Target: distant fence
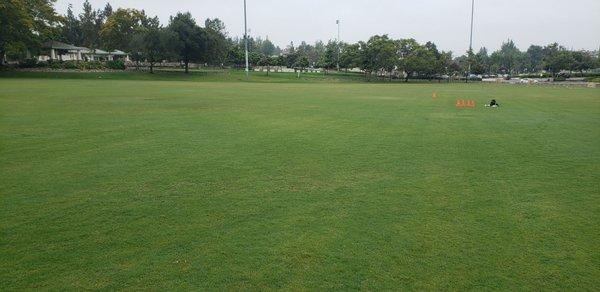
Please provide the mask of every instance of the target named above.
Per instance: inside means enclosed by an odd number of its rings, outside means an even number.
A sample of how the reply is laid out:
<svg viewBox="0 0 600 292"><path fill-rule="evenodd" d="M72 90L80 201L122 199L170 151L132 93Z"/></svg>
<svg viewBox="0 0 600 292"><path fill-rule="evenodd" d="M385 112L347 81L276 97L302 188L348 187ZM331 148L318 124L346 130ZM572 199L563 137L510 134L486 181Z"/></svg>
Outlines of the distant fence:
<svg viewBox="0 0 600 292"><path fill-rule="evenodd" d="M153 64L154 69L155 68L184 68L185 64L181 62L158 62ZM148 62L127 62L127 65L128 69L149 69L150 67L150 63ZM189 63L188 66L191 69L198 69L208 67L206 64L194 63Z"/></svg>

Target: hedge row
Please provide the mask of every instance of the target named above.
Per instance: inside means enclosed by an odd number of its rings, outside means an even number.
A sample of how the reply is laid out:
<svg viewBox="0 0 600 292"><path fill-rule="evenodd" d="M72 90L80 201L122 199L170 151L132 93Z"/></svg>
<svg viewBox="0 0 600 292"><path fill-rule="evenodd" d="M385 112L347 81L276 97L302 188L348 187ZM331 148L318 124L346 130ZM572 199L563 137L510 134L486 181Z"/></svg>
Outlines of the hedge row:
<svg viewBox="0 0 600 292"><path fill-rule="evenodd" d="M29 59L20 63L19 66L21 68L39 68L62 69L94 70L110 69L115 70L126 70L126 65L122 60L106 61L105 62L95 61L39 61L36 59Z"/></svg>

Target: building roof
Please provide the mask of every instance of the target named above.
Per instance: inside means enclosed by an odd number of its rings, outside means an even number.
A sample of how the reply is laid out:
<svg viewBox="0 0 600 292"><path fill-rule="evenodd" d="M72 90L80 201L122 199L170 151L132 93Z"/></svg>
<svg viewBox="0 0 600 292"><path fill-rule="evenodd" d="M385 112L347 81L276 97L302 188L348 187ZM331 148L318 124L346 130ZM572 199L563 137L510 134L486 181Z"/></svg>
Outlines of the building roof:
<svg viewBox="0 0 600 292"><path fill-rule="evenodd" d="M108 55L109 53L109 52L99 49L93 49L95 50L91 50L94 54L99 55Z"/></svg>
<svg viewBox="0 0 600 292"><path fill-rule="evenodd" d="M123 51L117 50L110 52L104 50L98 49L90 49L84 48L84 53L99 55L113 55L122 56L129 55Z"/></svg>
<svg viewBox="0 0 600 292"><path fill-rule="evenodd" d="M44 48L56 49L71 50L79 50L83 49L81 47L77 47L73 45L72 45L57 41L49 41L42 44L43 49Z"/></svg>
<svg viewBox="0 0 600 292"><path fill-rule="evenodd" d="M121 50L117 50L110 52L99 49L91 49L84 47L80 47L65 43L57 41L49 41L42 44L42 48L53 49L70 50L77 51L81 51L82 53L100 55L111 55L124 56L129 55Z"/></svg>

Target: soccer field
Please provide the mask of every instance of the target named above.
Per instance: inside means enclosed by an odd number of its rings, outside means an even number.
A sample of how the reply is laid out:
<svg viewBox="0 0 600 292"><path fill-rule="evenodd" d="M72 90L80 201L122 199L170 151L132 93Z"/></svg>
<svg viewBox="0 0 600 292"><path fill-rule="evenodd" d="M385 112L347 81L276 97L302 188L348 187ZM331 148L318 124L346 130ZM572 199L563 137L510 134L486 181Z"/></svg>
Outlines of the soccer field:
<svg viewBox="0 0 600 292"><path fill-rule="evenodd" d="M357 289L380 290L412 289L419 290L598 290L600 282L600 89L461 84L267 83L116 80L0 79L0 236L1 287L6 290L42 289L119 289L310 290ZM475 109L456 109L456 99L476 100ZM494 98L502 105L499 109L485 109L482 104Z"/></svg>

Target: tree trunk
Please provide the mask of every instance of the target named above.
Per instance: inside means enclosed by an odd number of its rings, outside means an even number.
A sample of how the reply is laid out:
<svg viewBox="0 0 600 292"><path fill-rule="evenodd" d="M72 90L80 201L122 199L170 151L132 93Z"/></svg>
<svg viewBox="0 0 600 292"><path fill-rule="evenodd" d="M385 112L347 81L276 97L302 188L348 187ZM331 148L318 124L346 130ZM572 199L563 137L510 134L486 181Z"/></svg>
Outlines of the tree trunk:
<svg viewBox="0 0 600 292"><path fill-rule="evenodd" d="M267 76L269 76L270 71L270 67L268 64L267 66Z"/></svg>
<svg viewBox="0 0 600 292"><path fill-rule="evenodd" d="M185 73L188 74L189 72L189 60L186 60L184 61L185 65Z"/></svg>
<svg viewBox="0 0 600 292"><path fill-rule="evenodd" d="M152 62L150 62L150 73L153 74L154 74L153 69L153 67L154 63Z"/></svg>

